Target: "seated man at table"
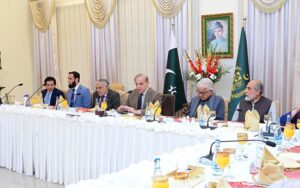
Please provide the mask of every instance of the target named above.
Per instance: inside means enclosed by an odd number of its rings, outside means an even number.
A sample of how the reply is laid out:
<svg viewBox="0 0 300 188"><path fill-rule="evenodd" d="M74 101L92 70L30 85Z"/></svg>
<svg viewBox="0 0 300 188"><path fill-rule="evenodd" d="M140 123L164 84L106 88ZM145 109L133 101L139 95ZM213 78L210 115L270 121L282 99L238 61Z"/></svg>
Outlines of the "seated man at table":
<svg viewBox="0 0 300 188"><path fill-rule="evenodd" d="M70 72L69 71L68 80L68 87L70 88L67 93L69 107L77 107L90 108L91 102L91 97L89 89L80 84L80 75L78 72L74 71Z"/></svg>
<svg viewBox="0 0 300 188"><path fill-rule="evenodd" d="M197 109L199 105L203 105L201 106L207 105L210 109L212 111L216 111L216 120L224 120L224 101L222 97L215 95L213 86L213 82L208 78L202 78L199 83L198 81L197 90L198 96L196 96L192 98L188 113L190 117L197 117Z"/></svg>
<svg viewBox="0 0 300 188"><path fill-rule="evenodd" d="M109 88L109 82L105 79L100 79L96 81L96 90L93 94L92 107L96 107L94 106L98 103L100 106L102 102L107 101L107 109L105 110L116 109L120 106L120 94L110 89Z"/></svg>
<svg viewBox="0 0 300 188"><path fill-rule="evenodd" d="M298 119L300 119L300 106L299 106L295 108L291 111L285 114L280 117L280 123L283 127L285 125L287 120L287 116L290 115L291 120L291 124L292 123L296 124Z"/></svg>
<svg viewBox="0 0 300 188"><path fill-rule="evenodd" d="M64 93L60 90L56 88L56 79L53 77L48 77L44 80L44 84L46 88L47 89L42 90L42 92L43 104L47 104L51 106L55 106L56 105L56 101L61 95L64 99L65 98Z"/></svg>
<svg viewBox="0 0 300 188"><path fill-rule="evenodd" d="M149 79L147 75L143 74L139 74L135 76L134 80L136 87L136 89L131 92L128 97L126 104L119 107L118 110L119 112L123 112L127 111L132 113L136 115L144 115L146 106L148 104L151 102L154 104L158 99L161 103L161 99L162 95L158 92L149 87Z"/></svg>
<svg viewBox="0 0 300 188"><path fill-rule="evenodd" d="M247 85L245 92L246 97L245 98L245 99L240 101L232 118L232 121L236 121L243 122L245 121L245 113L249 110L253 110L255 109L258 113L260 117L260 123L264 123L264 115L271 115L272 119L272 122L276 122L276 110L275 105L273 101L263 96L263 83L259 80L251 80Z"/></svg>

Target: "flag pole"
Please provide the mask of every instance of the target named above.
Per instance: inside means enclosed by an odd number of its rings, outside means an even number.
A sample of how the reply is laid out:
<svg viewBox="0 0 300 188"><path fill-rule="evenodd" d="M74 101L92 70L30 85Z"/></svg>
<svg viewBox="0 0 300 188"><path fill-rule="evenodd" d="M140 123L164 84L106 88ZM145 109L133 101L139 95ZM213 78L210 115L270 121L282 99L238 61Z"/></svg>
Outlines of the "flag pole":
<svg viewBox="0 0 300 188"><path fill-rule="evenodd" d="M247 21L247 17L243 17L243 26L245 29Z"/></svg>

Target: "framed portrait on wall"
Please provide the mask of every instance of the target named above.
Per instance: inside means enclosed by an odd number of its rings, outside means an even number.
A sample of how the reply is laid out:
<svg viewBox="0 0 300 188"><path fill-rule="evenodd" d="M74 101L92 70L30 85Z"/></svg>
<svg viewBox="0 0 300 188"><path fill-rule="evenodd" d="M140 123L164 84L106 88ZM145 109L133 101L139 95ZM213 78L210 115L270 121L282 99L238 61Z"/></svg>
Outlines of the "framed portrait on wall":
<svg viewBox="0 0 300 188"><path fill-rule="evenodd" d="M212 53L221 55L222 58L232 58L233 56L233 13L221 13L223 14L202 15L202 29L201 27L202 33L202 54L205 58L206 57L208 53Z"/></svg>

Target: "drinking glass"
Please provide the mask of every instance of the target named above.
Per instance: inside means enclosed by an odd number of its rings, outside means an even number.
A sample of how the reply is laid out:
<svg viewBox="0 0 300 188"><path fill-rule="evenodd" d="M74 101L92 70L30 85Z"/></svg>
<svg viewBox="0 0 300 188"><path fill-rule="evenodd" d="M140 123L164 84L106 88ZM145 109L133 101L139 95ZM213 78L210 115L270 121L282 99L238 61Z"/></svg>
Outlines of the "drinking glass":
<svg viewBox="0 0 300 188"><path fill-rule="evenodd" d="M293 137L295 133L295 125L291 123L287 124L286 124L284 128L284 132L283 134L286 141L287 141L286 146L288 148L292 146L293 144L291 142Z"/></svg>
<svg viewBox="0 0 300 188"><path fill-rule="evenodd" d="M152 188L169 188L169 184L168 177L166 176L155 176L153 177L152 178Z"/></svg>
<svg viewBox="0 0 300 188"><path fill-rule="evenodd" d="M244 150L246 146L245 145L249 142L245 141L242 140L248 140L248 133L244 132L239 132L241 133L237 133L237 138L239 146L239 150L238 159L241 160L245 159L247 155L244 151Z"/></svg>
<svg viewBox="0 0 300 188"><path fill-rule="evenodd" d="M220 168L224 171L225 168L229 165L230 161L230 154L227 152L217 152L216 157L216 163L219 167Z"/></svg>

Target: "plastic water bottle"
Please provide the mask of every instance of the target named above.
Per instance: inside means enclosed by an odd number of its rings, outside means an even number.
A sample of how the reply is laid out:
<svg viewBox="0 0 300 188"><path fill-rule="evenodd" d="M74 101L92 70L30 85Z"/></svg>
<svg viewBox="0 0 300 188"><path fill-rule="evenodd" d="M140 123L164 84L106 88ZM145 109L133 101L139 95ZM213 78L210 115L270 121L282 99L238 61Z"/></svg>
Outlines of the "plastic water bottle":
<svg viewBox="0 0 300 188"><path fill-rule="evenodd" d="M144 117L146 121L148 120L152 120L151 111L151 109L149 107L147 102L146 105L145 113Z"/></svg>
<svg viewBox="0 0 300 188"><path fill-rule="evenodd" d="M156 176L162 176L162 173L160 165L160 158L158 157L157 156L154 160L154 169L153 174L154 178Z"/></svg>
<svg viewBox="0 0 300 188"><path fill-rule="evenodd" d="M29 100L27 105L27 101L29 97L28 93L27 95L26 93L23 97L24 105L25 106L29 105L28 106L30 105L30 101Z"/></svg>
<svg viewBox="0 0 300 188"><path fill-rule="evenodd" d="M282 132L280 124L280 119L278 119L276 125L274 135L274 140L277 145L280 145L282 142Z"/></svg>
<svg viewBox="0 0 300 188"><path fill-rule="evenodd" d="M222 174L222 172L218 165L217 166L216 159L216 155L218 151L219 153L220 149L220 140L218 137L215 141L214 154L213 159L211 164L212 174L216 176L218 176Z"/></svg>

